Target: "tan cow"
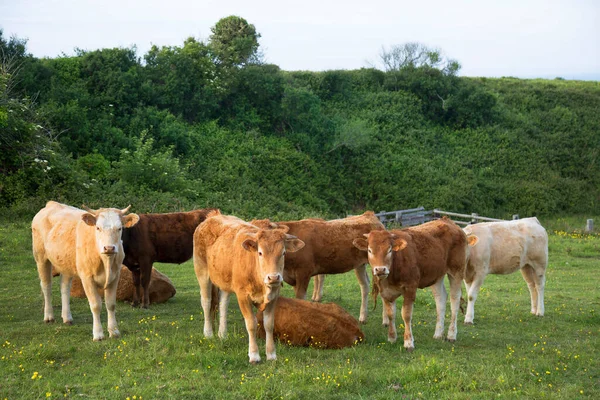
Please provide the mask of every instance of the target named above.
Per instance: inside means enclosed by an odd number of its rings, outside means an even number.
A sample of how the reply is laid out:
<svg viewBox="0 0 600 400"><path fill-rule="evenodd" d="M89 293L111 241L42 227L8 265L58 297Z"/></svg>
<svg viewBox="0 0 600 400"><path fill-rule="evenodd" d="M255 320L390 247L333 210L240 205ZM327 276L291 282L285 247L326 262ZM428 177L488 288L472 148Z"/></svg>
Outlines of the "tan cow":
<svg viewBox="0 0 600 400"><path fill-rule="evenodd" d="M213 284L221 290L219 310L220 318L218 337L225 338L227 328L227 309L230 293L235 293L247 328L249 339L249 359L251 363L257 363L261 361L256 340L257 321L252 309L253 304L263 310L265 322L267 360L276 360L276 353L273 335L274 315L274 305L279 294L283 279L284 255L288 252L295 252L303 247L304 243L295 237L287 234L284 229L264 230L233 216L224 216L218 210L208 214L206 220L198 226L194 234L194 249L193 253L194 267L200 287L202 307L204 312L204 335L209 338L213 336L212 320L214 315Z"/></svg>
<svg viewBox="0 0 600 400"><path fill-rule="evenodd" d="M364 335L357 320L340 306L334 303L321 304L299 299L294 299L279 297L275 306L274 337L286 344L298 346L306 346L330 349L339 349L352 346L364 340ZM264 339L265 335L262 312L260 310L257 316L259 325L259 336Z"/></svg>
<svg viewBox="0 0 600 400"><path fill-rule="evenodd" d="M73 277L77 276L81 279L93 316L93 341L104 340L104 335L100 317L102 301L97 288L104 288L106 295L106 306L108 314L108 330L111 337L120 337L115 314L117 285L124 255L121 239L122 228L133 226L140 218L134 213L126 215L129 207L123 210L111 208L104 208L97 210L82 210L52 201L37 213L32 222L33 253L37 266L44 298L44 322L54 322L51 294L52 266L61 276L62 319L65 324L72 324L72 317L70 309L70 290Z"/></svg>
<svg viewBox="0 0 600 400"><path fill-rule="evenodd" d="M148 291L150 304L166 302L176 294L176 290L170 279L156 269L152 268L151 278ZM136 294L136 287L132 273L127 267L123 265L121 271L117 289L116 300L133 302ZM85 298L85 292L81 280L76 277L73 280L71 290L71 296L81 298ZM100 287L99 292L101 296L104 296L104 291Z"/></svg>
<svg viewBox="0 0 600 400"><path fill-rule="evenodd" d="M307 219L296 221L290 221L272 222L268 220L251 221L258 226L265 228L270 227L285 226L289 227L289 233L304 241L306 245L302 251L286 256L283 278L286 283L294 286L296 298L304 299L311 277L315 276L314 290L312 300L320 301L322 297L324 274L336 274L348 272L354 270L359 282L361 290L361 306L359 319L360 323L366 323L367 317L369 286L369 279L365 266L368 260L366 253L359 250L352 244L353 239L374 230L386 229L372 211L368 211L361 215L327 221L320 219Z"/></svg>
<svg viewBox="0 0 600 400"><path fill-rule="evenodd" d="M403 296L402 317L405 325L404 346L409 352L415 348L411 325L413 306L418 288L431 287L436 303L437 318L434 338L439 339L443 338L444 322L447 295L443 280L447 273L450 283L451 321L448 331L448 340L454 342L457 336L457 313L460 305L461 289L461 282L464 277L466 267L468 244L476 243L476 237L467 237L460 227L447 218L400 230L382 231L373 231L364 238L356 238L353 245L367 253L374 277L373 291L375 300L378 293L382 296L387 318L383 322L388 325L388 341L395 342L397 337L395 320L396 310L395 300L401 295Z"/></svg>
<svg viewBox="0 0 600 400"><path fill-rule="evenodd" d="M470 250L465 281L468 297L468 305L465 320L465 324L472 324L474 319L474 306L478 293L487 274L509 274L519 270L527 283L531 297L531 313L540 316L544 316L544 298L545 276L548 260L548 235L536 217L510 221L480 223L463 228L466 234L475 234L479 239L478 243Z"/></svg>

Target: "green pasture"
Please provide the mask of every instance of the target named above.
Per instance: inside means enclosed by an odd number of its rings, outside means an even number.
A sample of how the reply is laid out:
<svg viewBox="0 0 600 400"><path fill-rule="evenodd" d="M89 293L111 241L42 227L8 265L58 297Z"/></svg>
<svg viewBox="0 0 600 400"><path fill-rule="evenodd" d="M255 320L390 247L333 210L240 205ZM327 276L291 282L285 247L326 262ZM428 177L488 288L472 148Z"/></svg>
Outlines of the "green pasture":
<svg viewBox="0 0 600 400"><path fill-rule="evenodd" d="M530 315L529 293L520 273L504 276L488 276L476 304L474 326L459 325L458 341L453 344L432 339L435 323L435 303L428 290L419 291L414 311L415 352L407 353L402 347L402 339L393 345L386 342L386 331L381 325L381 300L364 327L365 343L345 350L324 350L277 345L278 361L249 365L247 355L247 335L236 302L232 299L228 340L204 339L202 332L203 317L198 287L191 262L180 265L157 265L158 269L170 277L177 289L177 295L165 304L151 306L149 310L135 309L124 303L118 303L117 312L122 338L92 342L92 317L86 299L71 299L74 326L43 323L43 305L36 268L32 258L29 219L0 223L0 399L78 398L101 399L241 399L351 399L425 399L556 398L561 399L600 398L600 293L599 288L600 236L575 233L573 223L563 220L549 221L550 255L546 291L546 315L542 318ZM359 288L353 273L326 277L324 301L336 302L357 316L360 302ZM60 322L60 284L56 278L52 289L55 315ZM285 286L283 295L292 296L291 287ZM106 313L103 309L103 323L106 334ZM260 342L261 354L264 360L264 342Z"/></svg>

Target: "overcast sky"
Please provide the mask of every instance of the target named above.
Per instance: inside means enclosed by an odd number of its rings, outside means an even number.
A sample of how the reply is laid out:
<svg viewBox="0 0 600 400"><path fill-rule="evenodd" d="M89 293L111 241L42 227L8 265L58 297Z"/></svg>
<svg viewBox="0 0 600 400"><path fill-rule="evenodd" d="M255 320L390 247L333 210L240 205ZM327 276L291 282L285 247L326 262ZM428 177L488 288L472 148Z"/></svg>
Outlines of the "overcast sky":
<svg viewBox="0 0 600 400"><path fill-rule="evenodd" d="M74 48L93 50L101 48L137 46L140 57L153 45L182 45L185 38L191 36L205 40L211 35L210 29L219 19L231 15L241 16L254 25L262 37L259 42L268 62L287 70L303 70L356 69L377 63L382 47L414 41L442 49L445 55L458 60L462 65L461 76L509 76L600 80L600 0L345 0L341 1L315 0L290 1L277 0L0 0L0 25L5 37L13 35L28 39L28 50L36 57L55 57L63 53L71 55Z"/></svg>

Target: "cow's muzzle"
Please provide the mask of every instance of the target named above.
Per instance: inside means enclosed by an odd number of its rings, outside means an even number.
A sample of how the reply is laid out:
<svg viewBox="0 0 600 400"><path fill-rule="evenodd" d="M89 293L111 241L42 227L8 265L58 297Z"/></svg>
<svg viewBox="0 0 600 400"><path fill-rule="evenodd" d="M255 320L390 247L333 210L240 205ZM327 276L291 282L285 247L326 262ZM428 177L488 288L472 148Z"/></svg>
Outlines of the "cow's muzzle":
<svg viewBox="0 0 600 400"><path fill-rule="evenodd" d="M389 271L388 267L384 266L380 266L376 267L373 267L373 275L379 278L384 278L388 276L389 275Z"/></svg>
<svg viewBox="0 0 600 400"><path fill-rule="evenodd" d="M117 250L116 246L112 245L108 245L110 246L103 246L103 249L102 254L111 255L116 254L116 250Z"/></svg>
<svg viewBox="0 0 600 400"><path fill-rule="evenodd" d="M271 286L276 286L281 285L281 284L283 280L282 276L279 272L275 274L269 274L265 277L264 282L266 285Z"/></svg>

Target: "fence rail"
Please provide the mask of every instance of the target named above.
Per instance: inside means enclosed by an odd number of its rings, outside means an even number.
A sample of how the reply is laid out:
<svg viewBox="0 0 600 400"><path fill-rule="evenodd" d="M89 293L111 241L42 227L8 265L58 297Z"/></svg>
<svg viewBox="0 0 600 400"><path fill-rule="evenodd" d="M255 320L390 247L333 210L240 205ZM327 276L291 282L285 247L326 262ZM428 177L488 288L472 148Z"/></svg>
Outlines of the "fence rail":
<svg viewBox="0 0 600 400"><path fill-rule="evenodd" d="M423 223L446 216L451 217L454 222L460 225L467 225L484 221L505 221L501 219L480 216L476 213L466 214L445 211L437 209L427 210L422 206L415 208L388 212L386 211L381 211L375 214L383 224L395 223L400 224L404 227L422 224ZM518 219L518 215L513 215L513 219ZM462 219L467 219L467 221L461 220Z"/></svg>

